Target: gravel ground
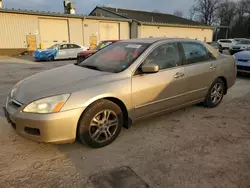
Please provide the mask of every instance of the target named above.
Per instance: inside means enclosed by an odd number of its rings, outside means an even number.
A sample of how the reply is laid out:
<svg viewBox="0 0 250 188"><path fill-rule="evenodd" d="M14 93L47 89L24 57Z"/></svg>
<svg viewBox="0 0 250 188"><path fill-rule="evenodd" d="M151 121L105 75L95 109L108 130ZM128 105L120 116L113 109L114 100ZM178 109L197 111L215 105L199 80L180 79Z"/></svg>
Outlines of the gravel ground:
<svg viewBox="0 0 250 188"><path fill-rule="evenodd" d="M242 77L237 80L236 84L229 92L220 106L213 109L208 109L197 105L171 113L146 119L136 124L129 130L123 129L121 135L113 144L101 149L90 149L77 142L65 145L58 145L37 143L18 136L8 124L0 110L0 187L43 187L84 187L93 188L98 187L89 179L93 174L125 166L129 167L144 181L152 188L182 188L186 187L215 188L244 188L250 187L250 119L249 115L250 109L250 77ZM35 63L25 58L7 58L0 60L0 105L4 105L5 98L11 87L19 80L29 75L48 69L73 62L67 61L48 63ZM128 188L125 184L116 186Z"/></svg>

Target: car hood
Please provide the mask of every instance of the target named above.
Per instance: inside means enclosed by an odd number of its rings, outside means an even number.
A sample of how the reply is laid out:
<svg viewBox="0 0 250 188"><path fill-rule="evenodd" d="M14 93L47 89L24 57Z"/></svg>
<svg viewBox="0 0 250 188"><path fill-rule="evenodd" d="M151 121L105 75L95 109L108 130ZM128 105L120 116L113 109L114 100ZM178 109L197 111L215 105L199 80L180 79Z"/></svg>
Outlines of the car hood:
<svg viewBox="0 0 250 188"><path fill-rule="evenodd" d="M36 52L41 52L39 53L48 52L53 52L57 50L55 49L44 49L40 50L42 49L37 49Z"/></svg>
<svg viewBox="0 0 250 188"><path fill-rule="evenodd" d="M250 60L250 51L241 51L243 52L239 52L235 54L236 58L239 59L243 59Z"/></svg>
<svg viewBox="0 0 250 188"><path fill-rule="evenodd" d="M28 104L32 101L46 97L60 94L71 93L100 84L105 81L104 77L113 73L102 72L84 68L79 66L73 65L69 65L61 67L42 72L29 77L21 81L18 85L18 87L13 97L18 101L24 104Z"/></svg>

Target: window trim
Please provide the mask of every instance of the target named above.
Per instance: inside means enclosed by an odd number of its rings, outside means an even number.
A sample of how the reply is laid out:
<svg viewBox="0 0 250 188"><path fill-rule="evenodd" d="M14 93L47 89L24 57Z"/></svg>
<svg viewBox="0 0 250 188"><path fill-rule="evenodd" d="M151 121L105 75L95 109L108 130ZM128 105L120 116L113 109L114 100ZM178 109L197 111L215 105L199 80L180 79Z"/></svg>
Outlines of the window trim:
<svg viewBox="0 0 250 188"><path fill-rule="evenodd" d="M181 46L180 41L170 41L166 42L159 44L150 50L145 56L135 70L132 74L132 77L144 75L148 75L150 74L143 73L139 73L137 74L138 69L141 67L145 60L154 50L160 46L168 44L176 44L176 46L179 52L180 60L180 65L175 67L168 68L159 70L159 72L163 72L173 69L183 67L185 65L184 62L184 58L185 58L182 53L181 51L180 44ZM153 73L156 74L158 73Z"/></svg>
<svg viewBox="0 0 250 188"><path fill-rule="evenodd" d="M182 41L181 43L180 41L180 46L182 49L182 54L184 61L184 66L190 66L194 65L201 64L213 61L216 61L217 59L209 49L204 45L200 43L193 41ZM187 63L187 60L185 55L185 51L183 45L183 43L190 43L199 44L203 46L206 50L207 55L209 58L208 60L194 63ZM209 57L209 53L211 54L214 59L212 59Z"/></svg>

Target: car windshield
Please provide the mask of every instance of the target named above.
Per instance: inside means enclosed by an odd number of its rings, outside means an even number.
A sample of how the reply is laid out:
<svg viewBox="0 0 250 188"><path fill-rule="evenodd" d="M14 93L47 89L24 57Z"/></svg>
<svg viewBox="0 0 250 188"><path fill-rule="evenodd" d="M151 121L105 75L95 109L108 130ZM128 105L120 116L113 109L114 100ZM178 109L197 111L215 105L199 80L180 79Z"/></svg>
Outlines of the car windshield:
<svg viewBox="0 0 250 188"><path fill-rule="evenodd" d="M58 47L59 45L60 44L55 44L50 47L47 49L54 49Z"/></svg>
<svg viewBox="0 0 250 188"><path fill-rule="evenodd" d="M208 44L214 47L218 47L220 45L216 42L208 42Z"/></svg>
<svg viewBox="0 0 250 188"><path fill-rule="evenodd" d="M76 64L79 66L91 69L108 72L117 73L122 71L126 69L144 52L150 45L151 44L144 43L122 42L117 42L99 51L85 60L79 64Z"/></svg>
<svg viewBox="0 0 250 188"><path fill-rule="evenodd" d="M97 50L97 51L111 44L112 44L112 42L106 41L101 41L103 42L100 42L98 46L95 46L97 47L93 50Z"/></svg>

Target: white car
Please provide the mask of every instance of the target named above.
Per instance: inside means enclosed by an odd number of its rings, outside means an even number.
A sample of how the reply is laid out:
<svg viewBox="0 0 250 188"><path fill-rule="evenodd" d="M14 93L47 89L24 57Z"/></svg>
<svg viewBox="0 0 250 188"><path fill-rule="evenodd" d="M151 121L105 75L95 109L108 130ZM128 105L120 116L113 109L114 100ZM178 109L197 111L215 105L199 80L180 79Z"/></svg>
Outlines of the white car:
<svg viewBox="0 0 250 188"><path fill-rule="evenodd" d="M33 58L34 56L35 60L40 61L44 60L47 61L51 61L61 59L73 59L77 58L77 54L83 51L85 51L89 49L90 48L86 47L80 45L67 43L62 43L64 44L56 44L44 50L38 49L34 52Z"/></svg>
<svg viewBox="0 0 250 188"><path fill-rule="evenodd" d="M232 45L236 43L237 42L233 39L221 39L217 41L222 47L223 51L225 49L229 49Z"/></svg>
<svg viewBox="0 0 250 188"><path fill-rule="evenodd" d="M246 39L242 40L241 40L236 43L229 48L229 51L231 55L233 55L238 52L248 50L250 50L250 40Z"/></svg>

